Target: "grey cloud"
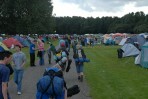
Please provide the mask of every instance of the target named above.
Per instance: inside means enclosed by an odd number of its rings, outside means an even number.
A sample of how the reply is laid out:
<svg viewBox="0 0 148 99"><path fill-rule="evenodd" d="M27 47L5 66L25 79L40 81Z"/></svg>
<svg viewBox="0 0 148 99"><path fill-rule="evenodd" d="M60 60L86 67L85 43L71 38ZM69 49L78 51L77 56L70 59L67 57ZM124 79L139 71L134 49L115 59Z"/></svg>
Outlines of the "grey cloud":
<svg viewBox="0 0 148 99"><path fill-rule="evenodd" d="M148 6L148 1L146 0L137 0L136 5L138 7Z"/></svg>
<svg viewBox="0 0 148 99"><path fill-rule="evenodd" d="M135 2L137 7L146 6L148 6L148 4L147 0L61 0L64 2L77 4L79 7L80 8L86 11L92 12L93 11L102 11L113 12L117 12L122 10L123 6L127 5L125 4L133 3Z"/></svg>

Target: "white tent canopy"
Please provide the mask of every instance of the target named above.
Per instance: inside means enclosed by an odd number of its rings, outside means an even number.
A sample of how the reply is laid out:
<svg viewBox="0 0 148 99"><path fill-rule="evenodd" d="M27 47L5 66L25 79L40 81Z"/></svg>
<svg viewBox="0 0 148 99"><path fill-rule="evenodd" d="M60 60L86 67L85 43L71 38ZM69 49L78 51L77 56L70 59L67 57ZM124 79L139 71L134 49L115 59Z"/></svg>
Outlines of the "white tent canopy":
<svg viewBox="0 0 148 99"><path fill-rule="evenodd" d="M121 49L125 52L123 52L123 57L131 56L138 55L140 52L135 46L129 43L125 44Z"/></svg>
<svg viewBox="0 0 148 99"><path fill-rule="evenodd" d="M124 45L127 39L128 38L123 38L119 44L120 45Z"/></svg>
<svg viewBox="0 0 148 99"><path fill-rule="evenodd" d="M140 64L141 56L141 51L139 54L135 59L135 64L138 65Z"/></svg>

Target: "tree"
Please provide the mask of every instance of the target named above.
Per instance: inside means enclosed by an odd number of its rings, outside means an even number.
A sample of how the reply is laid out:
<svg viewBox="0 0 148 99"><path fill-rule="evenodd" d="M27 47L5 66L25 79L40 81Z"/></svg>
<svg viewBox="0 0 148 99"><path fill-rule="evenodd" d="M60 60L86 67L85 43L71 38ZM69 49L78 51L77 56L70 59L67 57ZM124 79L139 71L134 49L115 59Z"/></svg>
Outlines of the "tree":
<svg viewBox="0 0 148 99"><path fill-rule="evenodd" d="M148 32L148 24L144 24L137 26L134 28L134 32L137 33L143 33Z"/></svg>
<svg viewBox="0 0 148 99"><path fill-rule="evenodd" d="M5 26L0 28L1 32L10 33L8 34L25 33L39 33L54 32L48 27L55 26L52 24L54 24L52 20L52 13L53 7L51 1L52 0L2 0L5 2L1 3L1 13L0 11L1 17L1 23L0 25L3 26ZM3 27L7 27L5 28Z"/></svg>

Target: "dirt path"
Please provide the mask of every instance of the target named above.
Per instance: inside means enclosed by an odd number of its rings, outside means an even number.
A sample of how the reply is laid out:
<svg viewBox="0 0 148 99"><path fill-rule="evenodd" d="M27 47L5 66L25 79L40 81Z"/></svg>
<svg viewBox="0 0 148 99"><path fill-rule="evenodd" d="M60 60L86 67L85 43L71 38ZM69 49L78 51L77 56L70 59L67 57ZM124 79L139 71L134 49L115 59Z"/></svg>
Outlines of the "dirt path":
<svg viewBox="0 0 148 99"><path fill-rule="evenodd" d="M46 67L54 65L55 64L52 60L52 64L50 65L48 65L47 60L47 55L45 55L45 66L42 66L30 67L25 70L24 75L22 87L22 95L17 95L16 86L13 80L12 79L9 83L9 91L11 98L12 99L35 99L36 89L36 84L38 80L43 74L44 71ZM65 79L67 83L67 87L70 87L76 84L78 84L81 90L82 91L78 94L68 99L91 99L91 97L89 97L89 88L85 80L82 82L80 82L77 80L76 69L73 61L71 67L71 68L69 72L67 73L65 73ZM72 58L72 51L70 54L71 60Z"/></svg>

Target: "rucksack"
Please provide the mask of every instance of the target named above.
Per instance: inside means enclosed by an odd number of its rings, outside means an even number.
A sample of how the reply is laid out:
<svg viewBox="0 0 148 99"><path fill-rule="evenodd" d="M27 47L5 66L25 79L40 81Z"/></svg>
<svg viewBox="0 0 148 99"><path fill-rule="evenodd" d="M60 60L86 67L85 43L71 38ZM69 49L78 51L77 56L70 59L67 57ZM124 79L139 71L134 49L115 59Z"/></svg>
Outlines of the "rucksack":
<svg viewBox="0 0 148 99"><path fill-rule="evenodd" d="M70 54L65 50L60 49L59 51L58 49L56 55L54 55L54 59L57 63L59 61L64 57L66 57Z"/></svg>
<svg viewBox="0 0 148 99"><path fill-rule="evenodd" d="M74 95L78 94L80 91L80 89L78 85L74 85L70 88L68 88L67 93L67 97L72 97Z"/></svg>
<svg viewBox="0 0 148 99"><path fill-rule="evenodd" d="M124 50L123 52L123 50L119 48L118 50L117 48L118 58L122 58Z"/></svg>
<svg viewBox="0 0 148 99"><path fill-rule="evenodd" d="M60 40L60 47L66 47L66 43L65 45L66 42L63 40Z"/></svg>
<svg viewBox="0 0 148 99"><path fill-rule="evenodd" d="M48 94L50 97L54 97L58 95L62 95L64 87L64 79L61 77L63 76L58 69L54 68L49 68L47 72L47 69L44 73L43 77L40 79L39 80L37 84L37 91L43 94L41 95L40 99L42 99L42 97L44 94Z"/></svg>

